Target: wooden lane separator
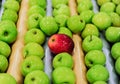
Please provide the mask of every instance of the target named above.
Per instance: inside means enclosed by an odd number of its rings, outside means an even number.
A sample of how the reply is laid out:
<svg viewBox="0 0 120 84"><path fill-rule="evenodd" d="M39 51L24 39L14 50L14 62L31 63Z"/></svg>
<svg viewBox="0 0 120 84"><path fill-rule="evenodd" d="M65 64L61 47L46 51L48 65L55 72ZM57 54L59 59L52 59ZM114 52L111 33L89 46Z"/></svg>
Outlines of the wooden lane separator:
<svg viewBox="0 0 120 84"><path fill-rule="evenodd" d="M24 36L27 30L26 23L27 18L28 4L28 0L22 0L21 5L20 11L19 12L19 16L17 24L17 28L18 34L17 38L15 42L12 46L12 50L11 55L9 61L9 66L7 72L8 73L10 74L16 79L17 83L18 84L23 84L23 77L21 73L20 68L22 62L24 58L22 52L24 45Z"/></svg>
<svg viewBox="0 0 120 84"><path fill-rule="evenodd" d="M75 46L73 51L73 55L74 65L73 69L75 73L76 77L76 84L88 84L88 82L86 78L86 73L87 69L85 65L84 58L84 53L82 49L82 39L79 34L73 34L73 39ZM76 1L74 0L69 0L69 4L68 2L71 13L71 16L76 15L78 15L77 10Z"/></svg>

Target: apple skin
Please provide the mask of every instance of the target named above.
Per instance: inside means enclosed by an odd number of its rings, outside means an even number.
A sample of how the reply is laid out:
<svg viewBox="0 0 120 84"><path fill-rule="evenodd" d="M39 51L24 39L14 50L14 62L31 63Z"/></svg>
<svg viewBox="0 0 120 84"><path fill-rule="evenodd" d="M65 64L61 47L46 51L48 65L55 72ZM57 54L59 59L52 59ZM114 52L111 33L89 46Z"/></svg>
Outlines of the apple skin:
<svg viewBox="0 0 120 84"><path fill-rule="evenodd" d="M119 12L120 8L120 4L118 5L117 5L116 9L116 13L120 15L120 10Z"/></svg>
<svg viewBox="0 0 120 84"><path fill-rule="evenodd" d="M116 60L115 65L115 69L118 75L119 74L120 76L120 58L119 56Z"/></svg>
<svg viewBox="0 0 120 84"><path fill-rule="evenodd" d="M17 12L19 11L20 5L19 7L19 2L15 0L6 0L6 2L4 4L4 9L8 9L13 10Z"/></svg>
<svg viewBox="0 0 120 84"><path fill-rule="evenodd" d="M42 59L44 57L45 51L44 53L44 49L40 44L33 42L29 42L31 43L26 44L24 48L23 49L23 55L25 58L29 56L34 55L40 57Z"/></svg>
<svg viewBox="0 0 120 84"><path fill-rule="evenodd" d="M85 21L81 18L80 17L79 15L74 15L70 17L67 21L67 25L70 30L74 33L79 33L84 29L85 25Z"/></svg>
<svg viewBox="0 0 120 84"><path fill-rule="evenodd" d="M11 52L11 50L10 46L6 43L2 41L0 41L0 54L3 55L7 58L8 58Z"/></svg>
<svg viewBox="0 0 120 84"><path fill-rule="evenodd" d="M103 12L99 12L95 14L92 19L92 23L97 26L100 31L107 29L110 25L111 27L112 22L111 18L107 13Z"/></svg>
<svg viewBox="0 0 120 84"><path fill-rule="evenodd" d="M95 65L89 69L86 74L87 79L89 83L93 83L97 81L107 81L109 77L109 73L107 69L102 65Z"/></svg>
<svg viewBox="0 0 120 84"><path fill-rule="evenodd" d="M105 38L106 38L108 42L112 43L119 42L120 41L119 36L120 38L120 27L108 27L106 31L105 32Z"/></svg>
<svg viewBox="0 0 120 84"><path fill-rule="evenodd" d="M8 67L8 61L6 57L2 55L0 55L0 73L2 73L6 71Z"/></svg>
<svg viewBox="0 0 120 84"><path fill-rule="evenodd" d="M60 4L64 4L67 5L68 4L68 0L52 0L52 5L55 9L56 7L56 6Z"/></svg>
<svg viewBox="0 0 120 84"><path fill-rule="evenodd" d="M116 8L116 5L114 3L110 2L107 2L103 4L100 8L100 12L106 12L107 13L114 12Z"/></svg>
<svg viewBox="0 0 120 84"><path fill-rule="evenodd" d="M20 3L22 1L20 0L10 0L11 1L16 1ZM7 1L9 1L7 0L5 0Z"/></svg>
<svg viewBox="0 0 120 84"><path fill-rule="evenodd" d="M104 65L106 61L106 58L104 53L100 50L92 50L88 52L85 56L85 63L88 68L90 68L95 65L97 64Z"/></svg>
<svg viewBox="0 0 120 84"><path fill-rule="evenodd" d="M119 27L120 27L120 18L119 14L115 13L116 12L112 12L109 14L112 20L112 26Z"/></svg>
<svg viewBox="0 0 120 84"><path fill-rule="evenodd" d="M54 20L56 19L51 16L46 16L41 20L40 24L40 28L47 36L51 36L51 35L56 33L58 30L58 26L56 21Z"/></svg>
<svg viewBox="0 0 120 84"><path fill-rule="evenodd" d="M117 5L119 5L120 4L120 0L113 0L111 1Z"/></svg>
<svg viewBox="0 0 120 84"><path fill-rule="evenodd" d="M59 34L65 34L69 36L71 39L72 37L72 33L68 28L64 27L60 27L58 33Z"/></svg>
<svg viewBox="0 0 120 84"><path fill-rule="evenodd" d="M46 7L46 0L29 0L29 5L30 7L35 5L39 5L41 7L45 9Z"/></svg>
<svg viewBox="0 0 120 84"><path fill-rule="evenodd" d="M25 59L24 60L21 65L21 72L23 76L25 76L31 72L37 70L42 70L43 72L44 66L43 61L37 56L30 56Z"/></svg>
<svg viewBox="0 0 120 84"><path fill-rule="evenodd" d="M117 60L118 57L120 57L120 42L117 42L113 44L111 48L111 54L114 59Z"/></svg>
<svg viewBox="0 0 120 84"><path fill-rule="evenodd" d="M17 83L14 77L7 73L0 73L0 83L3 84L17 84Z"/></svg>
<svg viewBox="0 0 120 84"><path fill-rule="evenodd" d="M107 84L107 82L103 81L97 81L92 84Z"/></svg>
<svg viewBox="0 0 120 84"><path fill-rule="evenodd" d="M5 11L4 9L4 13L3 11L1 19L2 21L5 20L10 20L16 23L18 18L17 12L13 10L6 9Z"/></svg>
<svg viewBox="0 0 120 84"><path fill-rule="evenodd" d="M92 0L77 0L77 2L78 4L82 2L87 2Z"/></svg>
<svg viewBox="0 0 120 84"><path fill-rule="evenodd" d="M1 40L9 44L13 43L16 39L17 37L17 29L14 23L14 22L7 20L3 20L5 21L1 21L0 24L0 40Z"/></svg>
<svg viewBox="0 0 120 84"><path fill-rule="evenodd" d="M46 74L45 72L38 70L36 70L31 72L25 77L24 84L50 84L50 80Z"/></svg>
<svg viewBox="0 0 120 84"><path fill-rule="evenodd" d="M80 18L81 18L85 21L86 25L87 23L91 23L92 21L92 17L96 14L91 10L86 10L80 13Z"/></svg>
<svg viewBox="0 0 120 84"><path fill-rule="evenodd" d="M27 24L27 26L28 30L34 28L39 28L40 27L39 24L43 17L42 15L36 13L31 15L28 17Z"/></svg>
<svg viewBox="0 0 120 84"><path fill-rule="evenodd" d="M97 0L97 4L100 6L102 6L104 3L112 1L110 0Z"/></svg>
<svg viewBox="0 0 120 84"><path fill-rule="evenodd" d="M47 15L46 14L45 10L43 8L38 5L35 5L31 7L30 8L28 11L28 16L29 16L36 13L39 14L41 14L43 16Z"/></svg>
<svg viewBox="0 0 120 84"><path fill-rule="evenodd" d="M58 26L59 27L63 27L67 26L67 21L69 17L67 15L61 14L59 14L54 17L56 22L57 22Z"/></svg>
<svg viewBox="0 0 120 84"><path fill-rule="evenodd" d="M102 50L103 45L102 40L98 37L94 35L90 35L88 36L83 40L82 45L83 50L87 53L88 52L92 50Z"/></svg>
<svg viewBox="0 0 120 84"><path fill-rule="evenodd" d="M99 36L99 31L97 27L93 24L89 24L91 23L87 24L86 25L84 29L81 34L81 35L83 39L87 36L90 35L94 35Z"/></svg>
<svg viewBox="0 0 120 84"><path fill-rule="evenodd" d="M45 38L46 38L45 34L39 29L34 28L29 30L28 30L25 35L24 38L25 45L26 44L31 42L35 42L41 45L45 42Z"/></svg>
<svg viewBox="0 0 120 84"><path fill-rule="evenodd" d="M48 41L48 45L50 49L53 54L58 54L64 52L68 52L70 55L72 52L74 47L74 43L72 39L68 36L64 34L55 34L51 36Z"/></svg>
<svg viewBox="0 0 120 84"><path fill-rule="evenodd" d="M56 6L57 7L53 9L53 16L55 16L63 14L67 16L70 16L70 10L68 6L63 4L60 4Z"/></svg>
<svg viewBox="0 0 120 84"><path fill-rule="evenodd" d="M79 4L78 2L77 10L79 14L84 11L87 10L92 10L93 9L93 5L91 1L92 0L85 0L81 1Z"/></svg>
<svg viewBox="0 0 120 84"><path fill-rule="evenodd" d="M60 53L55 56L53 60L53 64L52 62L54 68L63 67L67 67L72 69L73 67L73 63L74 65L72 57L69 53L63 52L64 53Z"/></svg>
<svg viewBox="0 0 120 84"><path fill-rule="evenodd" d="M53 84L75 84L76 78L74 72L73 73L72 69L65 67L59 67L55 69L54 70L52 73Z"/></svg>

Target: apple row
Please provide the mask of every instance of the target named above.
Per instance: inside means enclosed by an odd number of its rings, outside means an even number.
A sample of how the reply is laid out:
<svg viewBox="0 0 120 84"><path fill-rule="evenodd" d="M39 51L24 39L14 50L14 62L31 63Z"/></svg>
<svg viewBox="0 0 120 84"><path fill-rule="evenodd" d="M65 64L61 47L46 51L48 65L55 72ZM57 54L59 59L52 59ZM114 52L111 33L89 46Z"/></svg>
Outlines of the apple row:
<svg viewBox="0 0 120 84"><path fill-rule="evenodd" d="M16 84L16 79L15 81L14 77L9 74L7 74L7 71L9 67L9 60L8 62L11 52L12 52L11 47L14 42L15 41L17 37L17 32L18 34L16 24L18 18L18 14L20 7L20 1L12 0L8 0L6 1L2 4L2 8L1 11L2 9L4 10L0 12L2 13L1 17L0 26L0 54L1 52L0 57L0 79L1 83L7 83ZM7 81L2 80L3 77L5 80L10 79Z"/></svg>
<svg viewBox="0 0 120 84"><path fill-rule="evenodd" d="M46 16L46 0L42 0L42 2L41 2L38 0L32 1L34 0L29 0L28 2L29 6L28 13L27 11L28 16L27 23L27 32L25 33L24 40L25 45L23 49L23 53L24 59L21 65L21 72L24 78L24 84L36 83L38 84L42 83L43 84L50 84L50 81L47 75L44 71L44 64L43 59L45 55L45 51L43 47L44 44L46 39L46 35L44 33L40 28L40 23L42 19Z"/></svg>
<svg viewBox="0 0 120 84"><path fill-rule="evenodd" d="M102 50L103 46L103 44L102 39L98 36L100 36L99 28L98 27L95 23L96 23L95 19L97 14L95 12L93 9L93 4L91 0L86 0L82 1L78 0L78 5L77 9L81 18L86 22L84 23L86 23L84 28L82 32L81 30L81 36L83 39L82 46L85 56L85 63L87 68L86 77L89 83L94 84L104 83L107 84L107 82L109 78L109 73L106 67L105 66L106 61L106 57ZM101 75L103 76L100 76Z"/></svg>
<svg viewBox="0 0 120 84"><path fill-rule="evenodd" d="M17 15L18 17L17 13L19 10L19 2L15 1L7 0L9 1L7 1L2 5L4 6L3 9L4 9L1 17L0 26L1 28L0 29L1 33L0 34L1 48L1 55L5 55L6 59L7 57L8 59L11 52L11 48L10 47L15 40L16 40L17 34L17 29L15 24L16 24L17 16L16 19L15 20L13 16L12 18L12 14L14 13L16 17ZM10 3L16 4L13 6L17 6L15 8L8 4L12 4ZM5 72L7 69L7 68L3 71Z"/></svg>
<svg viewBox="0 0 120 84"><path fill-rule="evenodd" d="M119 35L120 21L120 12L119 14L120 8L120 1L118 0L109 0L107 1L106 1L102 3L99 1L96 3L100 4L101 3L100 7L100 11L106 12L106 13L110 15L112 23L112 25L105 30L105 36L106 40L110 43L111 46L110 51L111 57L113 58L114 62L114 68L117 74L120 75L120 71L119 67L120 61L119 56L120 56L118 52L119 52L118 48L119 49L120 42L119 44Z"/></svg>
<svg viewBox="0 0 120 84"><path fill-rule="evenodd" d="M75 84L76 80L76 78L75 74L73 70L74 62L72 56L72 52L74 47L74 43L72 39L72 33L70 29L68 29L66 22L67 22L67 18L68 20L70 16L70 10L68 5L68 1L70 0L63 0L65 1L61 0L61 1L56 0L52 0L52 8L53 6L52 16L55 20L57 24L58 28L57 34L52 35L49 39L48 41L48 45L51 51L54 55L52 62L53 69L52 74L52 82L53 84L60 83L68 83ZM52 40L53 38L54 40L54 41Z"/></svg>

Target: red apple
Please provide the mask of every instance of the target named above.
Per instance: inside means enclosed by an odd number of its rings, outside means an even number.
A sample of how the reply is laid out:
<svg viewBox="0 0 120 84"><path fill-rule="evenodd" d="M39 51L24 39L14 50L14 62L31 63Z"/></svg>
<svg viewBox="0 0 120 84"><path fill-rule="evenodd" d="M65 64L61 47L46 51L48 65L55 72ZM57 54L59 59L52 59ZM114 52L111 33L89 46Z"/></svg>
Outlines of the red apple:
<svg viewBox="0 0 120 84"><path fill-rule="evenodd" d="M48 41L48 45L50 49L53 54L57 54L63 52L67 52L71 54L73 50L74 46L74 43L72 39L68 36L64 34L55 34L51 36Z"/></svg>

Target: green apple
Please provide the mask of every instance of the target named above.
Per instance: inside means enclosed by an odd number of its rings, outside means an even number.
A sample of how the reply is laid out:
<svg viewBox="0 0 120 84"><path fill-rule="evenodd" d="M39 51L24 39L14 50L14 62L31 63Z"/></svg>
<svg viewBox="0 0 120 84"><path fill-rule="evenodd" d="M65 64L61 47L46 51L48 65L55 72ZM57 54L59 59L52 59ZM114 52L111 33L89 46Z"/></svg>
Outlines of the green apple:
<svg viewBox="0 0 120 84"><path fill-rule="evenodd" d="M116 8L116 5L113 3L111 2L107 2L105 3L100 7L100 11L102 12L111 13L109 12L114 12Z"/></svg>
<svg viewBox="0 0 120 84"><path fill-rule="evenodd" d="M97 0L97 4L100 6L102 6L104 3L112 1L110 0Z"/></svg>
<svg viewBox="0 0 120 84"><path fill-rule="evenodd" d="M52 1L52 5L54 8L58 5L60 4L64 4L67 5L68 4L68 0L50 0Z"/></svg>
<svg viewBox="0 0 120 84"><path fill-rule="evenodd" d="M118 5L117 5L116 9L116 13L120 15L120 4Z"/></svg>
<svg viewBox="0 0 120 84"><path fill-rule="evenodd" d="M71 39L72 37L72 33L68 28L64 27L60 27L58 33L59 34L65 34L69 36Z"/></svg>
<svg viewBox="0 0 120 84"><path fill-rule="evenodd" d="M112 12L111 11L110 16L112 20L112 26L120 27L120 18L119 14L115 13L116 12Z"/></svg>
<svg viewBox="0 0 120 84"><path fill-rule="evenodd" d="M87 23L91 23L92 21L92 17L94 16L94 12L91 10L86 10L80 13L80 17Z"/></svg>
<svg viewBox="0 0 120 84"><path fill-rule="evenodd" d="M24 84L50 84L50 80L46 74L45 72L38 70L36 70L31 72L25 77Z"/></svg>
<svg viewBox="0 0 120 84"><path fill-rule="evenodd" d="M8 9L7 9L3 11L2 15L1 20L10 20L16 23L18 18L18 16L16 12L12 10Z"/></svg>
<svg viewBox="0 0 120 84"><path fill-rule="evenodd" d="M13 43L16 39L17 37L17 29L14 23L14 22L7 20L3 20L5 21L1 21L0 24L0 40L1 40L9 44Z"/></svg>
<svg viewBox="0 0 120 84"><path fill-rule="evenodd" d="M120 27L108 27L106 31L105 32L105 37L107 40L108 41L112 43L114 43L120 41L119 36L120 38Z"/></svg>
<svg viewBox="0 0 120 84"><path fill-rule="evenodd" d="M39 28L39 24L43 17L43 16L37 13L33 14L28 17L27 24L27 28L30 29L35 28Z"/></svg>
<svg viewBox="0 0 120 84"><path fill-rule="evenodd" d="M84 11L87 10L92 10L93 9L93 5L91 1L92 0L86 0L84 1L85 0L81 1L82 2L78 3L77 10L79 14Z"/></svg>
<svg viewBox="0 0 120 84"><path fill-rule="evenodd" d="M44 56L44 51L43 47L39 44L34 42L29 42L31 43L26 44L23 50L23 56L26 57L33 55L40 57L42 59Z"/></svg>
<svg viewBox="0 0 120 84"><path fill-rule="evenodd" d="M28 11L28 16L29 16L36 13L41 14L43 16L47 15L46 14L45 10L41 7L37 5L34 5L33 7L32 5Z"/></svg>
<svg viewBox="0 0 120 84"><path fill-rule="evenodd" d="M47 35L49 36L56 33L58 31L58 27L57 23L53 17L51 16L46 16L41 20L40 25L40 27L43 32Z"/></svg>
<svg viewBox="0 0 120 84"><path fill-rule="evenodd" d="M119 56L116 60L115 64L115 68L116 72L120 75L120 58Z"/></svg>
<svg viewBox="0 0 120 84"><path fill-rule="evenodd" d="M103 45L102 40L98 37L94 35L89 35L86 37L85 38L82 43L82 47L85 52L88 52L92 50L102 50Z"/></svg>
<svg viewBox="0 0 120 84"><path fill-rule="evenodd" d="M4 7L5 11L7 9L13 10L17 12L19 11L20 5L19 7L19 2L15 0L7 0L6 2L5 0Z"/></svg>
<svg viewBox="0 0 120 84"><path fill-rule="evenodd" d="M84 29L85 25L85 21L82 19L81 19L79 15L75 15L71 16L69 19L68 17L67 24L68 28L74 33L78 33L82 31Z"/></svg>
<svg viewBox="0 0 120 84"><path fill-rule="evenodd" d="M56 22L57 22L58 26L61 27L65 27L67 25L67 21L69 17L67 15L61 14L59 14L54 17Z"/></svg>
<svg viewBox="0 0 120 84"><path fill-rule="evenodd" d="M107 13L103 12L99 12L95 14L92 19L93 24L94 24L100 29L98 30L102 30L101 31L106 29L110 26L111 26L112 21L111 18Z"/></svg>
<svg viewBox="0 0 120 84"><path fill-rule="evenodd" d="M96 65L95 65L88 70L86 74L87 79L89 83L93 83L97 81L107 81L109 77L109 73L107 69L102 65L98 65L100 64Z"/></svg>
<svg viewBox="0 0 120 84"><path fill-rule="evenodd" d="M63 67L67 67L72 69L73 67L73 63L74 65L72 57L69 53L63 52L64 53L60 53L56 55L55 56L53 59L53 63L52 63L54 68Z"/></svg>
<svg viewBox="0 0 120 84"><path fill-rule="evenodd" d="M6 71L8 67L8 61L6 57L2 55L0 55L0 73L2 73Z"/></svg>
<svg viewBox="0 0 120 84"><path fill-rule="evenodd" d="M120 50L120 42L117 42L113 44L111 48L111 54L114 59L117 60L118 57L120 57L120 52L119 54Z"/></svg>
<svg viewBox="0 0 120 84"><path fill-rule="evenodd" d="M65 67L59 67L55 69L54 70L52 73L53 84L75 84L76 80L76 78L74 72L73 73L72 69Z"/></svg>
<svg viewBox="0 0 120 84"><path fill-rule="evenodd" d="M103 81L97 81L92 84L107 84L107 82Z"/></svg>
<svg viewBox="0 0 120 84"><path fill-rule="evenodd" d="M59 4L61 5L57 5L56 8L53 9L53 16L55 16L63 14L67 16L70 16L70 10L68 6L63 4Z"/></svg>
<svg viewBox="0 0 120 84"><path fill-rule="evenodd" d="M11 52L11 50L10 46L6 43L2 41L0 41L0 54L3 55L7 58L8 58Z"/></svg>
<svg viewBox="0 0 120 84"><path fill-rule="evenodd" d="M117 5L119 5L120 4L120 0L113 0L111 1Z"/></svg>
<svg viewBox="0 0 120 84"><path fill-rule="evenodd" d="M85 56L85 63L88 68L90 68L95 65L97 64L104 65L106 61L106 58L104 53L100 50L92 50L88 52Z"/></svg>
<svg viewBox="0 0 120 84"><path fill-rule="evenodd" d="M46 7L46 0L29 0L29 5L30 7L36 5L38 5L45 9Z"/></svg>
<svg viewBox="0 0 120 84"><path fill-rule="evenodd" d="M3 84L17 84L17 83L14 77L7 73L0 73L0 83Z"/></svg>
<svg viewBox="0 0 120 84"><path fill-rule="evenodd" d="M86 25L84 29L81 34L81 35L83 39L87 36L90 35L94 35L99 36L99 31L97 27L93 24L86 24Z"/></svg>
<svg viewBox="0 0 120 84"><path fill-rule="evenodd" d="M21 65L21 72L23 76L25 76L31 72L37 70L42 70L43 72L44 66L43 61L37 56L30 56L26 58L25 58Z"/></svg>
<svg viewBox="0 0 120 84"><path fill-rule="evenodd" d="M26 44L31 42L35 42L41 45L45 42L45 38L46 38L43 32L39 29L34 28L29 30L28 30L25 35L24 38L25 45Z"/></svg>

